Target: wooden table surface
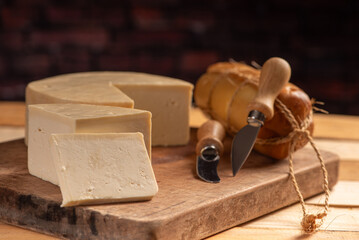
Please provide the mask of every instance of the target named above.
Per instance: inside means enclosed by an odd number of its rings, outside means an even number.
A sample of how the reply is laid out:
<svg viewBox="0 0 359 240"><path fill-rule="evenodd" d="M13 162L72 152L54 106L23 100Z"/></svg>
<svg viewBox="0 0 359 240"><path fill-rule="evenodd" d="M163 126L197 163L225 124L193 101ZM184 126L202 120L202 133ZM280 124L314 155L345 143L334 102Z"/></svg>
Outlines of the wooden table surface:
<svg viewBox="0 0 359 240"><path fill-rule="evenodd" d="M241 239L245 240L254 239L355 239L359 239L359 121L359 116L330 115L315 114L315 128L314 135L316 144L321 148L337 153L340 157L340 163L339 182L334 188L331 193L329 214L325 222L318 232L312 235L303 234L300 227L300 222L302 214L300 204L295 204L249 222L230 229L208 238L208 240L226 240ZM24 137L25 107L23 102L0 102L0 142L16 139ZM54 237L13 226L0 222L0 239L32 240L33 239L40 240L59 239ZM307 200L306 201L311 212L315 213L320 210L323 205L323 194ZM191 116L191 126L198 126L207 119L198 109L192 109Z"/></svg>

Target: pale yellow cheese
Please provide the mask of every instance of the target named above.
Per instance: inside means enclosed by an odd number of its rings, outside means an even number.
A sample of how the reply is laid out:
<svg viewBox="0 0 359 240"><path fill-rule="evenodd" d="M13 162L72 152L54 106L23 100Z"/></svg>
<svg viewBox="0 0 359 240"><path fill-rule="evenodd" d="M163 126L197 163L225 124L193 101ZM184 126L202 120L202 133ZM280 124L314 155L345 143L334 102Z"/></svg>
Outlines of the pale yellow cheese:
<svg viewBox="0 0 359 240"><path fill-rule="evenodd" d="M252 102L255 97L257 93L257 88L254 84L248 83L242 86L241 86L239 90L232 96L233 98L232 103L228 111L229 111L228 118L229 124L232 128L232 130L236 132L248 124L247 121L248 113L248 109L247 109L250 102Z"/></svg>
<svg viewBox="0 0 359 240"><path fill-rule="evenodd" d="M63 199L62 206L64 207L69 206L95 204L130 201L149 200L157 193L158 188L149 157L141 133L107 133L103 134L99 133L91 134L83 133L81 134L52 134L51 145L52 157L59 183Z"/></svg>
<svg viewBox="0 0 359 240"><path fill-rule="evenodd" d="M216 119L223 123L226 127L230 126L230 131L235 133L247 124L248 111L247 108L248 104L254 99L258 90L256 83L259 79L253 78L260 74L255 70L247 69L246 65L242 65L238 66L242 71L230 65L227 69L221 69L226 66L220 65L215 65L209 69L210 71L203 75L201 77L197 82L194 96L196 104L201 108L212 115Z"/></svg>
<svg viewBox="0 0 359 240"><path fill-rule="evenodd" d="M26 87L26 104L55 103L84 103L94 105L103 105L129 107L146 110L152 112L152 121L153 127L152 138L152 145L156 146L159 145L165 146L186 144L189 140L189 114L192 96L193 85L187 82L181 80L155 75L141 73L127 72L89 72L83 73L66 74L32 82Z"/></svg>
<svg viewBox="0 0 359 240"><path fill-rule="evenodd" d="M145 144L150 157L151 155L151 113L147 111L135 109L118 107L90 105L84 104L37 104L28 106L29 114L28 167L30 174L52 183L58 185L58 181L54 167L51 159L50 146L50 135L54 133L112 133L141 132L144 136Z"/></svg>
<svg viewBox="0 0 359 240"><path fill-rule="evenodd" d="M243 81L243 79L239 79L236 75L230 75L226 74L228 75L222 76L222 78L220 82L219 80L213 88L212 93L210 97L210 109L215 112L216 112L218 116L217 117L223 122L227 122L227 119L228 113L233 96L237 89Z"/></svg>
<svg viewBox="0 0 359 240"><path fill-rule="evenodd" d="M257 92L257 86L252 83L248 81L243 77L236 74L229 73L221 76L221 81L218 81L214 86L211 94L209 103L211 111L216 113L216 119L227 124L227 126L231 126L237 130L237 131L246 125L247 125L247 118L248 114L247 109L248 104L253 100Z"/></svg>
<svg viewBox="0 0 359 240"><path fill-rule="evenodd" d="M210 99L215 85L221 80L222 74L216 73L206 73L199 78L196 84L195 92L194 96L197 106L203 109L208 109L210 104Z"/></svg>

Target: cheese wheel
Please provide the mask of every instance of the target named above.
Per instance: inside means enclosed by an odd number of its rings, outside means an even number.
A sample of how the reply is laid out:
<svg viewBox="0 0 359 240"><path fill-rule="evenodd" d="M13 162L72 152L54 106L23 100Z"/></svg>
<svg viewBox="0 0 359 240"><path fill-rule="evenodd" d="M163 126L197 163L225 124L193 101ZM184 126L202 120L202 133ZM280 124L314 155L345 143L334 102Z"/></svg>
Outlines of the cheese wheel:
<svg viewBox="0 0 359 240"><path fill-rule="evenodd" d="M209 106L210 102L210 98L212 94L212 90L214 89L214 85L221 79L222 75L221 73L207 73L203 75L202 75L198 81L197 82L195 90L194 98L196 103L198 107L205 109Z"/></svg>
<svg viewBox="0 0 359 240"><path fill-rule="evenodd" d="M218 120L224 124L229 134L233 135L247 124L247 107L257 94L260 71L244 64L231 62L227 63L222 62L209 66L206 73L197 81L194 95L195 101L200 100L198 106L210 114L214 119ZM311 101L305 92L293 84L289 83L280 91L278 98L293 114L298 122L301 123L308 120L307 129L312 135L314 125L311 118L312 108ZM286 138L292 130L292 126L285 115L275 107L274 110L274 117L270 120L265 122L257 137L263 140L277 138ZM268 156L278 159L282 159L287 157L289 153L290 138L288 141L274 144L264 141L259 141L255 144L254 149ZM298 149L304 146L307 142L307 138L302 138L296 144L295 148Z"/></svg>
<svg viewBox="0 0 359 240"><path fill-rule="evenodd" d="M208 67L207 72L210 73L222 73L220 74L227 73L233 73L246 78L259 78L260 74L260 70L254 68L243 63L237 62L220 62L212 65Z"/></svg>
<svg viewBox="0 0 359 240"><path fill-rule="evenodd" d="M232 130L230 131L235 132L236 132L247 124L247 107L250 102L254 99L257 92L257 86L251 83L247 83L237 90L233 98L233 100L229 112L230 110L228 121L228 123Z"/></svg>
<svg viewBox="0 0 359 240"><path fill-rule="evenodd" d="M235 77L235 75L232 75L228 74L224 76L222 76L221 81L218 81L214 87L214 88L210 97L210 109L211 109L216 113L218 118L221 119L226 122L229 111L230 105L232 101L232 99L235 94L236 90L244 80L239 77Z"/></svg>
<svg viewBox="0 0 359 240"><path fill-rule="evenodd" d="M281 102L285 103L286 107L290 110L298 123L303 123L308 120L308 125L306 129L312 136L314 128L314 123L311 118L312 108L311 102L307 94L305 93L299 88L293 84L289 83L282 89L278 97ZM258 138L263 139L268 139L284 137L288 135L292 130L292 126L288 122L285 116L281 113L277 107L275 107L275 114L272 119L265 122L265 127L262 128L258 135ZM270 144L256 144L255 147L256 150L278 159L282 159L287 157L290 142L285 142L283 143L279 143L274 145ZM300 138L296 143L295 150L299 149L305 146L308 141L306 138Z"/></svg>
<svg viewBox="0 0 359 240"><path fill-rule="evenodd" d="M184 81L167 77L149 74L130 72L86 72L80 73L66 74L48 78L42 80L31 82L26 89L26 104L73 103L113 106L135 108L150 111L152 114L152 146L164 146L183 145L188 143L190 137L189 122L189 113L192 101L192 94L193 84Z"/></svg>

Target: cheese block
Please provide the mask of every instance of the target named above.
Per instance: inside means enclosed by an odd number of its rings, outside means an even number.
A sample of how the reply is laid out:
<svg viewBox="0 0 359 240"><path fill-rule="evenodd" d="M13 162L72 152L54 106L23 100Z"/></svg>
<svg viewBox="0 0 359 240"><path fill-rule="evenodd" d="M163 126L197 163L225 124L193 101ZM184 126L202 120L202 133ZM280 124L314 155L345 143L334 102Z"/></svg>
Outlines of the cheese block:
<svg viewBox="0 0 359 240"><path fill-rule="evenodd" d="M144 136L144 140L150 158L151 155L151 113L147 111L135 109L118 107L89 105L85 104L37 104L28 106L29 116L28 168L31 174L51 183L58 185L58 181L54 167L51 159L50 144L50 135L54 133L112 133L141 132Z"/></svg>
<svg viewBox="0 0 359 240"><path fill-rule="evenodd" d="M130 201L149 200L157 193L158 188L150 160L147 153L142 133L87 133L73 134L51 134L51 149L52 157L63 199L61 207L80 205L97 204Z"/></svg>
<svg viewBox="0 0 359 240"><path fill-rule="evenodd" d="M185 145L189 140L189 112L192 99L192 93L193 85L187 82L181 80L155 75L141 73L127 72L87 72L81 73L68 74L47 78L42 80L31 82L26 89L26 104L33 104L56 103L81 103L97 105L119 106L146 110L152 112L152 122L153 126L152 137L152 146L161 146Z"/></svg>

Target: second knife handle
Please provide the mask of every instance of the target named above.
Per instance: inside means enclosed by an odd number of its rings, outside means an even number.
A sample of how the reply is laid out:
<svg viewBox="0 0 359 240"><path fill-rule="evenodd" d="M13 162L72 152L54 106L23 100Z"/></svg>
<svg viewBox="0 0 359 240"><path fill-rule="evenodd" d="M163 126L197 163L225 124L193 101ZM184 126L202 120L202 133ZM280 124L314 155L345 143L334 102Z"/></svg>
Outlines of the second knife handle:
<svg viewBox="0 0 359 240"><path fill-rule="evenodd" d="M291 70L290 66L287 61L281 58L274 57L267 60L264 64L261 71L259 83L258 92L254 100L248 106L248 112L256 110L264 114L267 121L273 117L273 105L276 98L281 90L288 81L291 75Z"/></svg>
<svg viewBox="0 0 359 240"><path fill-rule="evenodd" d="M222 124L219 122L215 120L208 120L208 121L201 125L197 132L197 137L198 141L196 147L196 153L198 157L201 153L201 151L205 146L214 145L219 153L220 156L221 154L222 156L224 147L222 142L226 134L225 130Z"/></svg>

